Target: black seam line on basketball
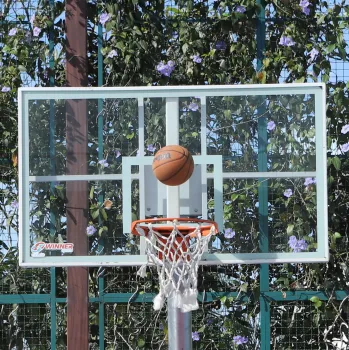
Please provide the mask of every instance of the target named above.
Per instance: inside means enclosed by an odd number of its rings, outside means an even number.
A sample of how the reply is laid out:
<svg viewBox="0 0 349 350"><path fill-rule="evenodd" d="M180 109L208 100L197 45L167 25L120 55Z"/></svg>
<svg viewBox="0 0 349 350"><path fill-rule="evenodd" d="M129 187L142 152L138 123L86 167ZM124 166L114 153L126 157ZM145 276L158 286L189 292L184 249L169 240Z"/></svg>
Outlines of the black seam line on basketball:
<svg viewBox="0 0 349 350"><path fill-rule="evenodd" d="M176 173L172 174L169 178L163 179L160 181L167 181L171 179L179 173L177 172L180 172L182 168L186 165L189 159L188 157L185 163L184 163L182 167L180 167Z"/></svg>
<svg viewBox="0 0 349 350"><path fill-rule="evenodd" d="M176 159L172 159L168 161L164 164L160 164L155 167L153 167L153 171L157 169L160 166L162 166L166 164L171 163L175 161L181 160L185 157L189 158L184 154L182 153L179 154L182 154L182 157Z"/></svg>

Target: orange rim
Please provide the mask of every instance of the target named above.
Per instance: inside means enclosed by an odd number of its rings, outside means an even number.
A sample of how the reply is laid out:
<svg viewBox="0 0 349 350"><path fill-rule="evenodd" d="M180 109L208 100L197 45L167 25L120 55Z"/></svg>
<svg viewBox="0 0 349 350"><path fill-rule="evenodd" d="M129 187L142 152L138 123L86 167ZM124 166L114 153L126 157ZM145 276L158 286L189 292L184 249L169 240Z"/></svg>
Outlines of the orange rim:
<svg viewBox="0 0 349 350"><path fill-rule="evenodd" d="M143 230L147 233L149 232L149 228L147 224L152 223L154 224L169 221L175 221L179 223L176 226L182 235L189 235L192 237L196 236L195 232L197 228L197 225L193 226L185 225L190 223L201 224L199 227L202 236L206 236L210 234L213 225L215 229L213 234L218 234L218 227L217 223L209 220L189 218L158 218L156 219L145 219L141 220L133 221L131 227L131 233L135 235L139 235L136 229L137 225L141 226ZM168 224L164 223L164 224L151 227L153 230L165 236L170 235L173 230L173 225Z"/></svg>

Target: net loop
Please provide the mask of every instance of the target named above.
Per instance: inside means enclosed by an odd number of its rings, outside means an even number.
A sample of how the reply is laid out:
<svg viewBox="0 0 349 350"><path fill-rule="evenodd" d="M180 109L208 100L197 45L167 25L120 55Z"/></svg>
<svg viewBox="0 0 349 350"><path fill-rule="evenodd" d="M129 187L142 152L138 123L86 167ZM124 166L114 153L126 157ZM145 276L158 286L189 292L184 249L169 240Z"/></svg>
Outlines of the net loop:
<svg viewBox="0 0 349 350"><path fill-rule="evenodd" d="M198 309L197 297L198 293L197 287L198 281L197 276L199 263L203 254L206 250L211 237L218 232L217 224L211 221L194 219L184 219L156 219L140 220L133 223L132 229L132 233L139 235L144 237L146 242L146 253L148 257L148 262L140 268L137 274L142 277L146 277L146 268L150 265L155 265L159 276L159 292L153 301L153 306L155 310L159 310L164 306L165 300L171 298L172 304L183 312L189 312ZM166 221L166 224L160 225L154 224L159 221ZM180 222L186 221L185 225Z"/></svg>

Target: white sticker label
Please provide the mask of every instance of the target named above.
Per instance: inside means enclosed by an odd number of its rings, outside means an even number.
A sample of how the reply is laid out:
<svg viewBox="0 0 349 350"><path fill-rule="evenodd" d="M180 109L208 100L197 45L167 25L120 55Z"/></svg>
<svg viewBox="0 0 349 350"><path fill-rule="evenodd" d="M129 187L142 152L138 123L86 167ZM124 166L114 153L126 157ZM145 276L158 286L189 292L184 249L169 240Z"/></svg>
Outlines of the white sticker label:
<svg viewBox="0 0 349 350"><path fill-rule="evenodd" d="M32 252L31 256L36 258L37 257L44 257L45 255L45 250L50 251L60 251L64 254L65 253L71 253L73 252L74 244L72 243L54 243L36 242L33 247L32 245L31 252Z"/></svg>

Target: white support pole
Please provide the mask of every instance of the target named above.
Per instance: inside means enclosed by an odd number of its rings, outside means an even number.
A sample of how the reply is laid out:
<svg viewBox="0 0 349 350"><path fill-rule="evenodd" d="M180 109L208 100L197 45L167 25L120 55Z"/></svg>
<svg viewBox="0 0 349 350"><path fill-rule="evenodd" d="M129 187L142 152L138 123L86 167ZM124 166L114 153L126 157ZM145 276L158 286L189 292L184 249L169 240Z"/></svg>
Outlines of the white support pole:
<svg viewBox="0 0 349 350"><path fill-rule="evenodd" d="M168 338L169 350L192 350L192 321L191 312L182 313L181 310L175 307L173 302L173 298L169 298L168 303ZM166 145L179 145L179 102L178 98L166 98ZM167 217L179 217L180 213L179 198L179 186L167 186Z"/></svg>

